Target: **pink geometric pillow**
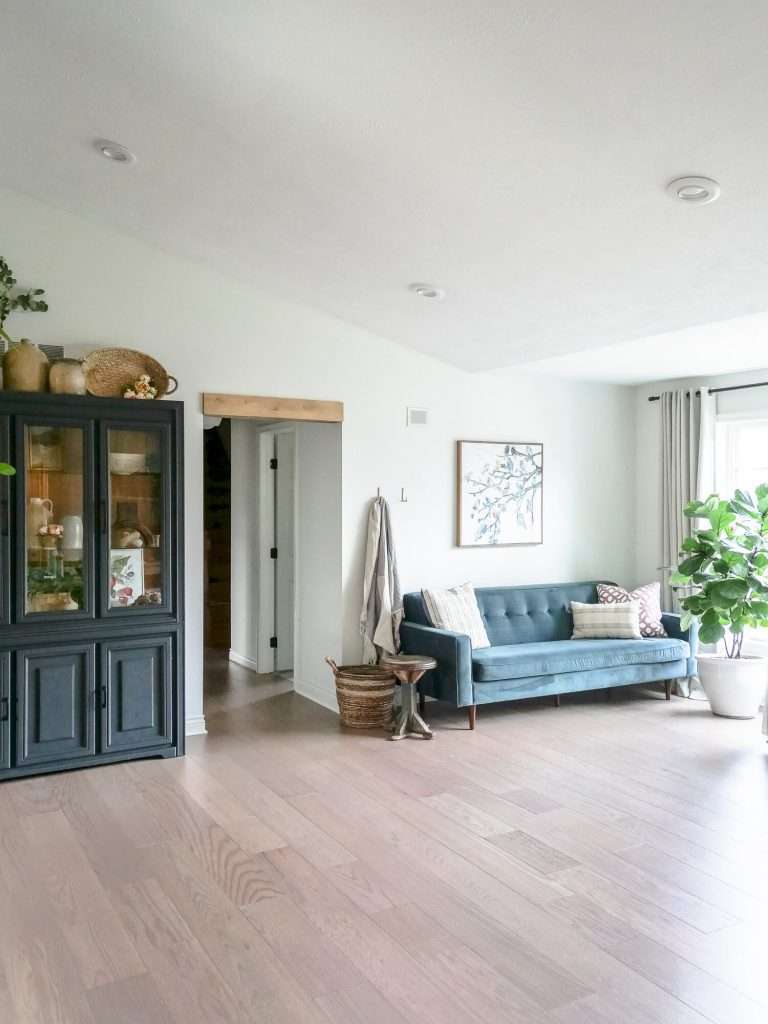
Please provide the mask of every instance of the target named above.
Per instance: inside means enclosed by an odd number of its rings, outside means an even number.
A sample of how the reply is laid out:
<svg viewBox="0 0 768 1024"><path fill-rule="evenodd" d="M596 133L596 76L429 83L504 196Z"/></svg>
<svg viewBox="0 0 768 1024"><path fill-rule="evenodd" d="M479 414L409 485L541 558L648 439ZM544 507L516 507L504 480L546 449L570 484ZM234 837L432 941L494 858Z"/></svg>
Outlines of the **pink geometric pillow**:
<svg viewBox="0 0 768 1024"><path fill-rule="evenodd" d="M630 592L623 588L616 585L597 583L598 602L602 604L614 604L635 601L639 602L639 613L640 629L642 637L666 637L667 635L661 620L662 613L660 605L660 582L653 582L638 588Z"/></svg>

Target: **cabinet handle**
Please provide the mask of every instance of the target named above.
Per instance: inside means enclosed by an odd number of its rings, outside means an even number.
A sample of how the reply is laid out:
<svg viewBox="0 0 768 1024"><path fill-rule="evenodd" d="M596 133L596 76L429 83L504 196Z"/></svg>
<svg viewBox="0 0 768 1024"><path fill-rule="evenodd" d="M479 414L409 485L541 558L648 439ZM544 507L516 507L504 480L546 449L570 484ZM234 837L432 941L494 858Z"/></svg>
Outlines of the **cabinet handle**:
<svg viewBox="0 0 768 1024"><path fill-rule="evenodd" d="M0 700L0 721L7 721L9 718L9 697L2 697Z"/></svg>
<svg viewBox="0 0 768 1024"><path fill-rule="evenodd" d="M107 709L107 689L106 684L100 687L101 693L101 709Z"/></svg>

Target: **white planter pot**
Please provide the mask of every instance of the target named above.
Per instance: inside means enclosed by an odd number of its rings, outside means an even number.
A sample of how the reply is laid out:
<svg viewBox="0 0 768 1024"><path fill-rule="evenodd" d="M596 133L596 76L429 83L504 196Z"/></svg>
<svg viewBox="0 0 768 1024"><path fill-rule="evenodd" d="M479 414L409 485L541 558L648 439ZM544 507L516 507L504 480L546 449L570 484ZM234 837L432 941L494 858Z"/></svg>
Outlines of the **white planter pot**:
<svg viewBox="0 0 768 1024"><path fill-rule="evenodd" d="M765 697L768 680L768 659L751 656L743 656L739 659L729 659L722 656L700 653L697 657L699 678L714 714L723 717L742 719L751 719L756 717L761 703Z"/></svg>

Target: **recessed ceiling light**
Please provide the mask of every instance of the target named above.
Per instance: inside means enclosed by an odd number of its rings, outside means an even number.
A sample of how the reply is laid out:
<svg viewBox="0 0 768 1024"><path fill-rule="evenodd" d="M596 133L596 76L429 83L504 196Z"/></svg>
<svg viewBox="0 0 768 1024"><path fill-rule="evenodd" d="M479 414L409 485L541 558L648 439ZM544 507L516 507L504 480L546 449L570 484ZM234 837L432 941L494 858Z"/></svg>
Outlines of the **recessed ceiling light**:
<svg viewBox="0 0 768 1024"><path fill-rule="evenodd" d="M100 152L103 157L112 161L126 164L135 162L136 158L134 154L121 144L103 139L97 139L94 143L95 148Z"/></svg>
<svg viewBox="0 0 768 1024"><path fill-rule="evenodd" d="M719 183L710 178L698 176L688 176L675 179L668 184L666 188L667 194L682 203L703 205L714 201L719 197L721 190Z"/></svg>
<svg viewBox="0 0 768 1024"><path fill-rule="evenodd" d="M409 290L422 298L429 299L442 300L445 296L445 290L439 287L426 283L413 283L409 285Z"/></svg>

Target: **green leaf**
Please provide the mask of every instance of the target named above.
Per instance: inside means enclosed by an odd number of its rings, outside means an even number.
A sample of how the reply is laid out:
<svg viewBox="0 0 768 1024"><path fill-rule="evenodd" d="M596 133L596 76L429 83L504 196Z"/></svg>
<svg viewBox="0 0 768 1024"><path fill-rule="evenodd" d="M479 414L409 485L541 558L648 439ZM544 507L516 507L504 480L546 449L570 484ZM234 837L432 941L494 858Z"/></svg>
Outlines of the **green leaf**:
<svg viewBox="0 0 768 1024"><path fill-rule="evenodd" d="M706 555L697 554L685 559L678 567L678 573L688 577L699 571L704 563L708 560Z"/></svg>
<svg viewBox="0 0 768 1024"><path fill-rule="evenodd" d="M702 643L711 644L718 643L723 637L725 632L722 625L719 622L715 624L702 624L699 633L699 638Z"/></svg>
<svg viewBox="0 0 768 1024"><path fill-rule="evenodd" d="M695 618L693 614L689 611L684 611L680 618L680 629L683 631L688 630Z"/></svg>
<svg viewBox="0 0 768 1024"><path fill-rule="evenodd" d="M731 511L728 501L718 501L714 507L709 507L709 498L708 505L707 517L713 529L716 533L723 533L731 524L735 522L737 517L735 513Z"/></svg>
<svg viewBox="0 0 768 1024"><path fill-rule="evenodd" d="M765 514L768 509L768 484L763 484L757 485L755 492L756 495L758 508L761 514Z"/></svg>
<svg viewBox="0 0 768 1024"><path fill-rule="evenodd" d="M740 600L749 592L749 586L745 579L737 578L729 578L716 583L711 584L710 590L717 591L718 595L733 600Z"/></svg>

